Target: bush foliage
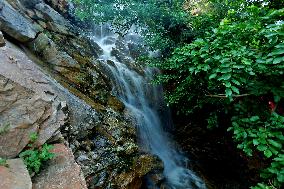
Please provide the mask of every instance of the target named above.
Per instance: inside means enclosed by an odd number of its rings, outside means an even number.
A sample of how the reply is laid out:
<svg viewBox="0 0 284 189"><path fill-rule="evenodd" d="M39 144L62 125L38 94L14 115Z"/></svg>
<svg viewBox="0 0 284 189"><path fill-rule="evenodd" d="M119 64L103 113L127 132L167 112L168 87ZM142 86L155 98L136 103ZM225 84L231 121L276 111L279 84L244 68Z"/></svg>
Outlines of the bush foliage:
<svg viewBox="0 0 284 189"><path fill-rule="evenodd" d="M26 149L19 154L19 157L22 158L28 170L31 175L34 173L39 173L45 162L55 157L55 154L50 152L50 151L53 147L53 145L43 144L43 146L37 148L33 147L32 143L33 143L37 140L38 136L36 133L32 133L30 136L30 144L28 145L28 149Z"/></svg>
<svg viewBox="0 0 284 189"><path fill-rule="evenodd" d="M211 106L215 107L208 118L210 124L218 124L218 119L222 119L221 114L216 116L217 112L225 113L229 117L231 117L232 125L227 129L233 132L234 139L239 143L238 148L242 149L249 157L258 153L263 153L265 159L271 160L271 166L264 170L261 176L270 185L260 184L253 188L280 188L284 182L284 164L283 157L284 151L282 145L284 142L284 138L283 134L284 124L283 110L284 84L283 76L284 72L284 9L273 9L263 6L249 5L242 10L238 9L230 9L226 17L221 20L219 25L210 31L206 31L204 36L198 37L190 43L182 46L175 49L173 53L167 60L155 65L164 70L164 74L158 77L158 81L163 82L170 86L167 96L168 102L173 106L179 107L185 114L193 114L199 110Z"/></svg>

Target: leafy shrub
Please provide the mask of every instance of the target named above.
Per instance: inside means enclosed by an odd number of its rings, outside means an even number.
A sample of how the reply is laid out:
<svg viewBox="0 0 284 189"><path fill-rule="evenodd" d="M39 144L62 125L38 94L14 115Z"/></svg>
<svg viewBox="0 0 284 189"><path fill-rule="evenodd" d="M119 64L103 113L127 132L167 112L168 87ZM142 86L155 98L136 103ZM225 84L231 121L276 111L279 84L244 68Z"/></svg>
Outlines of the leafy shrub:
<svg viewBox="0 0 284 189"><path fill-rule="evenodd" d="M283 159L284 151L282 145L284 142L283 130L284 126L283 108L284 86L283 76L284 72L284 9L275 10L265 6L248 5L247 7L229 10L227 16L223 18L218 27L212 28L211 32L206 31L204 35L190 43L175 49L171 57L166 61L156 64L160 68L165 71L157 78L158 82L164 83L168 86L167 100L172 106L180 108L183 113L189 114L193 114L209 106L212 107L208 119L208 123L212 125L218 125L218 119L222 119L217 112L223 112L227 117L231 117L232 125L228 130L233 132L235 141L239 142L238 148L242 149L247 155L251 156L257 153L262 153L264 158L271 162L271 165L261 173L261 177L270 185L260 184L254 188L279 188L284 184Z"/></svg>
<svg viewBox="0 0 284 189"><path fill-rule="evenodd" d="M45 162L51 159L55 156L55 154L50 152L50 151L53 147L53 145L43 144L43 146L36 148L32 147L32 144L29 145L29 149L25 150L19 154L19 157L22 158L28 170L31 175L34 173L39 173L40 170ZM33 144L37 139L38 137L36 133L32 133L30 136L30 139Z"/></svg>
<svg viewBox="0 0 284 189"><path fill-rule="evenodd" d="M257 151L263 154L265 158L272 160L271 165L261 173L261 177L265 179L271 179L274 186L280 187L284 182L284 173L283 169L284 163L284 154L283 145L284 137L283 133L284 125L284 117L277 114L274 112L269 116L261 118L258 116L252 116L248 118L240 118L240 116L236 116L232 118L232 127L229 128L229 130L233 130L234 134L234 138L239 142L238 148L242 149L248 156L251 156Z"/></svg>
<svg viewBox="0 0 284 189"><path fill-rule="evenodd" d="M44 144L40 149L32 149L26 150L20 153L20 158L22 158L28 169L30 173L34 173L32 172L38 173L44 163L45 162L53 158L55 154L48 152L54 147L51 145Z"/></svg>

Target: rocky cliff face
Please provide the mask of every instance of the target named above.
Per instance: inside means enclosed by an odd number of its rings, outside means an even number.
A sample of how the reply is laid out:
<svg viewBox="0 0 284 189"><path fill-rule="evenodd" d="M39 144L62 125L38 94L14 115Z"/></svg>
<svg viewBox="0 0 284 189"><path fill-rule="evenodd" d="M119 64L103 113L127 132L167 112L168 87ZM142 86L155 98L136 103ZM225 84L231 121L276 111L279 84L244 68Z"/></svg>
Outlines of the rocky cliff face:
<svg viewBox="0 0 284 189"><path fill-rule="evenodd" d="M89 188L110 188L139 189L142 185L143 176L160 167L159 161L154 157L148 154L139 154L136 139L136 131L132 124L131 118L121 102L115 97L111 95L111 87L107 78L96 63L96 59L102 51L99 46L83 35L81 30L67 18L73 19L70 14L72 6L63 0L0 0L0 63L0 158L18 158L19 153L24 150L30 142L30 133L37 133L38 139L32 144L39 147L45 143L57 144L53 150L57 155L53 160L49 161L40 174L32 177L33 188ZM21 179L28 183L26 188L31 188L30 180L20 159L9 160L9 168L0 168L1 188L17 188L17 185L9 184L11 179L21 183L17 177L7 175L10 169L24 175ZM6 181L2 187L2 178ZM24 168L23 174L19 171Z"/></svg>

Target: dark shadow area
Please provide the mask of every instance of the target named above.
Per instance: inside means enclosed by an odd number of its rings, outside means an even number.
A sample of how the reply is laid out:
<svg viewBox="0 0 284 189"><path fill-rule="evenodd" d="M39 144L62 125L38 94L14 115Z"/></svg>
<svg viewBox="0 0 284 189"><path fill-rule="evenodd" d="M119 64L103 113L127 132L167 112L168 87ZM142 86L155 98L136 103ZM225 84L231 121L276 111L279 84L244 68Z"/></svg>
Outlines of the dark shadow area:
<svg viewBox="0 0 284 189"><path fill-rule="evenodd" d="M174 120L176 128L174 132L175 139L179 144L184 152L188 155L191 161L190 165L194 171L198 173L207 184L208 189L247 189L251 186L255 185L259 179L259 174L258 170L261 165L259 165L260 159L248 159L240 150L236 148L236 145L233 141L232 136L226 129L227 127L220 127L209 129L205 126L206 122L201 113L192 118L185 116L174 116ZM191 125L193 119L195 124L198 119L200 124L200 125Z"/></svg>

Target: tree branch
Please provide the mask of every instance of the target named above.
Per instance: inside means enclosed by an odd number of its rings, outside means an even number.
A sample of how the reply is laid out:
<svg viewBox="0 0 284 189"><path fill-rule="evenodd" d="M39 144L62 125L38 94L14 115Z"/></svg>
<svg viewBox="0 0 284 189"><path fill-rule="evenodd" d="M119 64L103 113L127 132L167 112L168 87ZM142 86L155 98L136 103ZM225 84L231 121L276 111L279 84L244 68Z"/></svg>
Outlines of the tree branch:
<svg viewBox="0 0 284 189"><path fill-rule="evenodd" d="M224 94L213 95L209 94L211 95L204 95L208 97L219 98L226 98L228 97ZM231 96L237 98L249 96L252 94L243 94L241 95L233 95Z"/></svg>

